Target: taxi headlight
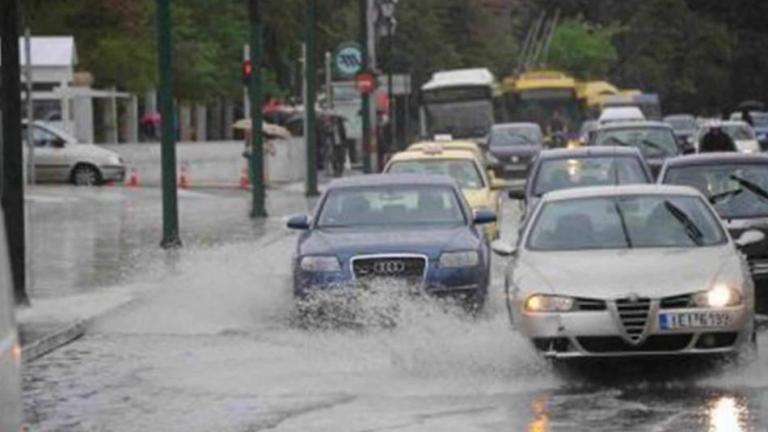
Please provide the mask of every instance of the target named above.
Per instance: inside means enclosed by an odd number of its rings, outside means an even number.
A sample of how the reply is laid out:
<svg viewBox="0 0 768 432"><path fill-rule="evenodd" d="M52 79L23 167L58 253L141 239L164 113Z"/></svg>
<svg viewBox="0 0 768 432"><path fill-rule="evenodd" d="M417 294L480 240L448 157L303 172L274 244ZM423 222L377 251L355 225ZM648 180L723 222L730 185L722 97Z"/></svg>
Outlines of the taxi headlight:
<svg viewBox="0 0 768 432"><path fill-rule="evenodd" d="M306 256L301 259L300 268L305 271L312 272L337 272L341 270L340 264L338 258L334 256Z"/></svg>
<svg viewBox="0 0 768 432"><path fill-rule="evenodd" d="M524 309L528 312L565 312L572 311L574 307L574 299L569 297L548 295L535 294L530 296L525 300Z"/></svg>
<svg viewBox="0 0 768 432"><path fill-rule="evenodd" d="M473 267L479 265L479 255L477 251L462 251L460 252L449 252L441 254L439 261L439 266L443 268L450 268Z"/></svg>
<svg viewBox="0 0 768 432"><path fill-rule="evenodd" d="M710 290L698 293L693 296L693 302L697 307L718 308L741 305L743 301L743 297L740 292L724 284L717 284Z"/></svg>

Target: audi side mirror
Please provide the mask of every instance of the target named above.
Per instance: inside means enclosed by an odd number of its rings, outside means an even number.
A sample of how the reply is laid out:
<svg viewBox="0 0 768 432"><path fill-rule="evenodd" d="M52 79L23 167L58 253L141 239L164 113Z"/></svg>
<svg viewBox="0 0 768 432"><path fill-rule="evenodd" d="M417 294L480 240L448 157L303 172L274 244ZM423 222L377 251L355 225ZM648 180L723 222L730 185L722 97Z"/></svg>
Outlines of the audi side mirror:
<svg viewBox="0 0 768 432"><path fill-rule="evenodd" d="M302 230L306 230L310 228L309 217L306 215L296 215L289 218L287 222L287 226L289 229Z"/></svg>
<svg viewBox="0 0 768 432"><path fill-rule="evenodd" d="M486 209L479 209L474 212L474 221L473 219L474 224L480 225L492 223L497 221L497 215L492 210Z"/></svg>

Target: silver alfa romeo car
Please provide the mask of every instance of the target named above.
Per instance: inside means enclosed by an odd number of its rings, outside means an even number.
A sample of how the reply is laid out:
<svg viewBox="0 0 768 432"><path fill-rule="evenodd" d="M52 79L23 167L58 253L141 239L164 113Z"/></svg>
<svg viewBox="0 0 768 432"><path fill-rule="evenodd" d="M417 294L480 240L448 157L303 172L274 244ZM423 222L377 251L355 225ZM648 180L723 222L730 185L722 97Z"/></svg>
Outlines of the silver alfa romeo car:
<svg viewBox="0 0 768 432"><path fill-rule="evenodd" d="M548 358L559 358L730 353L756 342L754 322L754 288L747 264L739 249L762 239L764 235L757 231L746 231L736 240L732 239L713 209L698 191L685 187L650 185L581 188L545 194L515 248L496 241L493 249L499 254L511 257L505 281L508 309L514 326L532 341L535 347Z"/></svg>

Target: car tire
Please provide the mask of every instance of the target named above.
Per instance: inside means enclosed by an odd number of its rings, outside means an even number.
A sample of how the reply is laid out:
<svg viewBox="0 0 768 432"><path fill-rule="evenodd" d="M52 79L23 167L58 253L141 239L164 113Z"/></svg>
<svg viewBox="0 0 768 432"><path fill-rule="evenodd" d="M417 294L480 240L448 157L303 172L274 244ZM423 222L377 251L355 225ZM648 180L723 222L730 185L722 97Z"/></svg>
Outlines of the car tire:
<svg viewBox="0 0 768 432"><path fill-rule="evenodd" d="M88 164L78 164L72 171L71 177L70 179L72 183L77 186L91 186L100 185L102 182L102 176L99 170L95 166Z"/></svg>

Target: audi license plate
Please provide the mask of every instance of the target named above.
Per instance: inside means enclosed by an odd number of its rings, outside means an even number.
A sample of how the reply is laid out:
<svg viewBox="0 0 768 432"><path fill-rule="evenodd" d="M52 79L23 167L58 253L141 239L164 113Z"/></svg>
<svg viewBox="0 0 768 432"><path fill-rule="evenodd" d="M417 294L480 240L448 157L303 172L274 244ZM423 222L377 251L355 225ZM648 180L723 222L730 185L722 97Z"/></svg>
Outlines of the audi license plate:
<svg viewBox="0 0 768 432"><path fill-rule="evenodd" d="M721 327L729 326L731 319L730 314L723 312L691 312L689 313L665 313L659 315L659 323L660 329L665 330L696 328Z"/></svg>
<svg viewBox="0 0 768 432"><path fill-rule="evenodd" d="M512 172L523 171L527 169L527 165L525 164L509 164L505 166L505 170L508 172Z"/></svg>

